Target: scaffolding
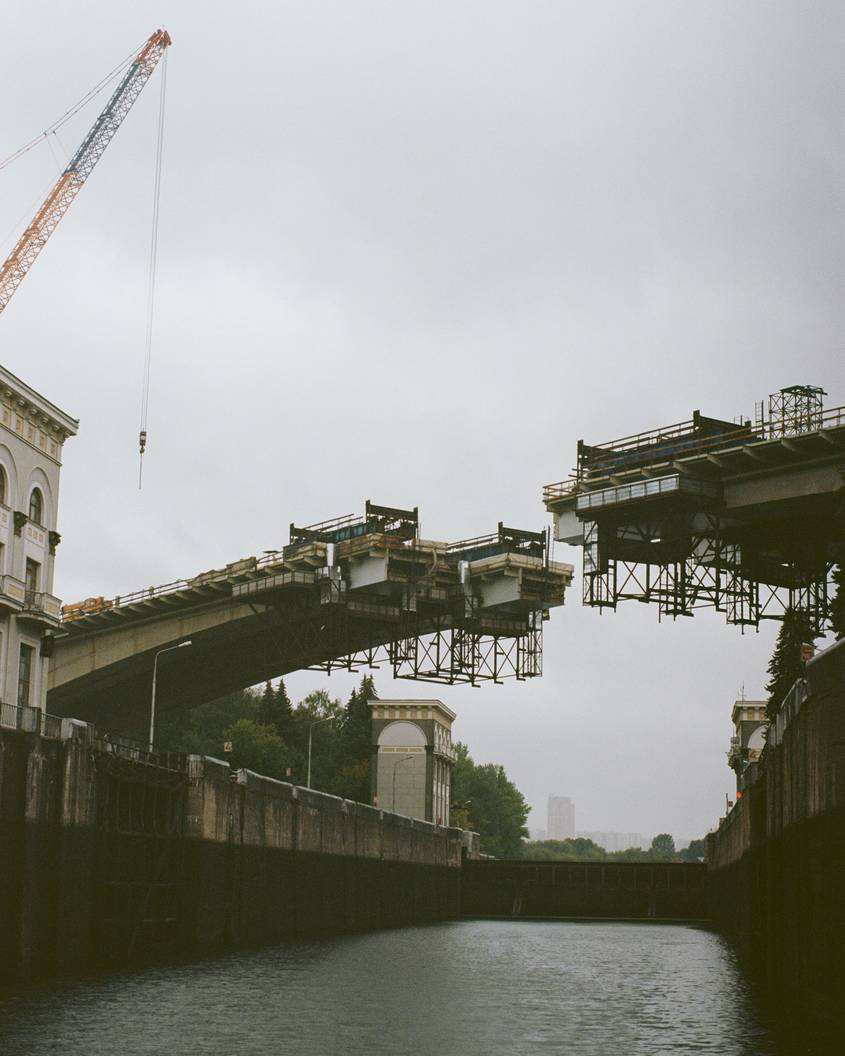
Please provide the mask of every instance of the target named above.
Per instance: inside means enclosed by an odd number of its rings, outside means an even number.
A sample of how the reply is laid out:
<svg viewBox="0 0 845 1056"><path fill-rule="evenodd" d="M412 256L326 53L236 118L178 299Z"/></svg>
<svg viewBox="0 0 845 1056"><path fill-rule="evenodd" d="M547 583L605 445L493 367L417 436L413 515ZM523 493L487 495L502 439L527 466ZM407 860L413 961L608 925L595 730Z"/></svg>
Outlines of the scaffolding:
<svg viewBox="0 0 845 1056"><path fill-rule="evenodd" d="M822 388L794 385L769 397L767 418L760 408L754 421L727 422L694 413L689 421L594 446L578 442L577 461L572 478L544 489L547 507L571 527L560 537L583 548L583 602L590 607L615 609L625 599L656 604L660 618L690 617L697 608L709 607L725 614L728 623L757 628L763 619L782 619L788 608L805 611L815 629L821 634L828 618L831 574L836 562L845 559L842 488L832 490L811 506L808 497L785 505L777 515L752 512L740 515L725 503L725 483L741 474L764 474L840 459L845 451L845 415L842 408L825 412Z"/></svg>

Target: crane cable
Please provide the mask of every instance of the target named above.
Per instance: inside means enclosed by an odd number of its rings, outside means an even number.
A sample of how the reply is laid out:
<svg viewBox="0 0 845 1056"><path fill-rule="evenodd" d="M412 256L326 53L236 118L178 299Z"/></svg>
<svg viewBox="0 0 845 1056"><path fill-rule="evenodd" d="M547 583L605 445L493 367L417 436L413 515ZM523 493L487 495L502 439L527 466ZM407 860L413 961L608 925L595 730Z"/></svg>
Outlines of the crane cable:
<svg viewBox="0 0 845 1056"><path fill-rule="evenodd" d="M0 170L6 168L40 143L74 116L109 84L123 72L133 59L138 49L138 47L123 60L92 88L76 103L56 120L49 125L44 131L24 145L0 161Z"/></svg>
<svg viewBox="0 0 845 1056"><path fill-rule="evenodd" d="M160 209L160 195L166 90L167 53L165 50L162 65L153 202L152 228L150 246L144 369L143 374L139 444L139 491L142 486L143 458L146 449L152 343L154 318L158 236Z"/></svg>

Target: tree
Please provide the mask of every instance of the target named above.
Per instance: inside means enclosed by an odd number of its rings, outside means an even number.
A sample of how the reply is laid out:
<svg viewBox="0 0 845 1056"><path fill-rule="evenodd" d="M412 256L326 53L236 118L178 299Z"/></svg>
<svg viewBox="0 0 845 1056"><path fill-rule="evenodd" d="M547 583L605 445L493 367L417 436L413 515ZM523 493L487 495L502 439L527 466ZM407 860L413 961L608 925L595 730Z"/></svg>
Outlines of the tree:
<svg viewBox="0 0 845 1056"><path fill-rule="evenodd" d="M353 690L346 705L341 730L343 756L339 778L340 793L346 798L365 803L370 802L371 784L371 710L368 702L377 698L373 677L363 676L360 686Z"/></svg>
<svg viewBox="0 0 845 1056"><path fill-rule="evenodd" d="M607 851L588 838L578 837L564 840L550 840L523 843L522 854L525 859L555 861L579 861L602 860L607 859Z"/></svg>
<svg viewBox="0 0 845 1056"><path fill-rule="evenodd" d="M518 857L521 852L523 839L527 837L526 821L530 809L521 793L509 779L502 766L495 764L476 765L464 744L456 743L456 763L453 775L453 799L464 806L468 814L471 828L479 833L482 852L499 857Z"/></svg>
<svg viewBox="0 0 845 1056"><path fill-rule="evenodd" d="M266 682L258 707L258 721L264 725L273 727L285 743L290 740L293 728L292 713L293 709L285 688L284 681L280 680L277 688L274 690L271 681Z"/></svg>
<svg viewBox="0 0 845 1056"><path fill-rule="evenodd" d="M778 712L784 699L797 679L802 678L804 674L804 665L801 658L801 643L812 643L818 636L810 624L809 615L804 611L788 607L785 613L776 644L767 669L770 679L765 688L768 694L767 713L770 720L774 719Z"/></svg>
<svg viewBox="0 0 845 1056"><path fill-rule="evenodd" d="M691 841L687 847L678 854L683 861L696 862L704 859L706 851L706 840L702 838Z"/></svg>
<svg viewBox="0 0 845 1056"><path fill-rule="evenodd" d="M252 690L241 690L198 706L188 711L173 709L163 713L158 724L160 743L170 750L222 758L224 743L228 739L224 734L225 729L242 718L258 720L259 698Z"/></svg>
<svg viewBox="0 0 845 1056"><path fill-rule="evenodd" d="M670 861L675 855L675 846L673 836L667 833L663 833L655 836L652 841L651 848L651 857L657 861Z"/></svg>
<svg viewBox="0 0 845 1056"><path fill-rule="evenodd" d="M289 755L281 739L272 727L261 724L251 719L242 718L223 731L224 740L232 742L232 750L229 760L234 769L247 768L265 776L283 779L289 762Z"/></svg>
<svg viewBox="0 0 845 1056"><path fill-rule="evenodd" d="M833 579L835 586L835 592L830 602L830 617L832 629L838 641L845 637L845 564L839 563L833 571Z"/></svg>

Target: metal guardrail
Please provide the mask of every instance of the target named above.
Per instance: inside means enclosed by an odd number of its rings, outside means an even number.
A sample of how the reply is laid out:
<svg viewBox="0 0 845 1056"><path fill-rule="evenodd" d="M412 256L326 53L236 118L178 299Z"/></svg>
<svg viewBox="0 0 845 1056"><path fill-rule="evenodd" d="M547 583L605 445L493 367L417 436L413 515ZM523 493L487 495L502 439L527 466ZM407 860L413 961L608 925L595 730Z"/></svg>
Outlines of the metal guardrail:
<svg viewBox="0 0 845 1056"><path fill-rule="evenodd" d="M62 734L62 718L50 715L35 707L15 705L0 701L0 726L25 732L33 733L52 738L60 738Z"/></svg>
<svg viewBox="0 0 845 1056"><path fill-rule="evenodd" d="M579 494L576 500L576 512L615 505L629 501L648 498L667 493L690 493L699 494L709 497L715 497L719 491L717 485L711 482L681 477L678 473L626 485L586 492Z"/></svg>
<svg viewBox="0 0 845 1056"><path fill-rule="evenodd" d="M71 739L82 740L94 750L129 760L172 770L187 771L187 756L183 753L150 751L148 746L129 738L98 730L93 724L52 715L30 706L20 706L0 701L0 727L38 735L50 739Z"/></svg>
<svg viewBox="0 0 845 1056"><path fill-rule="evenodd" d="M845 423L845 406L824 410L814 423L815 427L802 433L792 432L786 433L775 423L766 423L760 428L738 427L736 431L718 433L695 438L693 446L683 454L689 456L741 442L747 444L787 438L842 427ZM692 421L597 445L589 445L593 449L604 451L611 455L616 450L622 455L653 446L657 447L670 440L687 436L693 441L692 433L682 431L691 429ZM543 499L547 502L562 499L577 492L583 480L583 467L579 466L579 470L565 480L545 485L543 491Z"/></svg>

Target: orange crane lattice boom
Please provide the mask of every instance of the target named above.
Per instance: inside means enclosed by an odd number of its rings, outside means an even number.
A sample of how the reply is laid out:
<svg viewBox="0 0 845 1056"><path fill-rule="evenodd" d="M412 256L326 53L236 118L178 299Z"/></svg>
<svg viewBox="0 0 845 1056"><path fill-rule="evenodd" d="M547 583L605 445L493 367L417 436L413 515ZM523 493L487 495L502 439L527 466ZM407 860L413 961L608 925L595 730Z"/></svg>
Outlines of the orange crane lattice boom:
<svg viewBox="0 0 845 1056"><path fill-rule="evenodd" d="M172 39L166 30L156 30L135 57L103 110L14 248L0 268L0 314L4 310L37 257L78 193L152 74Z"/></svg>

